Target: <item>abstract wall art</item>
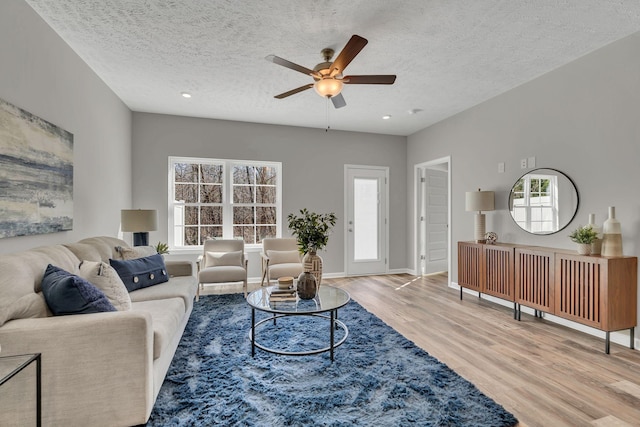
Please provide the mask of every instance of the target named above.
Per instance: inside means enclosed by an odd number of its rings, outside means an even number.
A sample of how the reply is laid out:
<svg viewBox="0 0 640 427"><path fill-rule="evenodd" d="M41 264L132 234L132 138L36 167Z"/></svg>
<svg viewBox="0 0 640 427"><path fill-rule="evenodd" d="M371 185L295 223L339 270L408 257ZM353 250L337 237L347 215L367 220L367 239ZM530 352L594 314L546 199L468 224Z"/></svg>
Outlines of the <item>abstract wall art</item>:
<svg viewBox="0 0 640 427"><path fill-rule="evenodd" d="M73 134L5 101L0 98L0 238L58 232L72 229L73 221Z"/></svg>

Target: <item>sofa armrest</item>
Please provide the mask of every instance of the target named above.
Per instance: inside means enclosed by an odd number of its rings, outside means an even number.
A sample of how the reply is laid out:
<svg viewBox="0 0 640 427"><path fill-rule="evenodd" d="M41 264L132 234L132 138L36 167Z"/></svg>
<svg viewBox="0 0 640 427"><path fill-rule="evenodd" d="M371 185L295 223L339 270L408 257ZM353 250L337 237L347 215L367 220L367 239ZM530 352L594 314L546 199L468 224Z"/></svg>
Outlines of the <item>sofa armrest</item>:
<svg viewBox="0 0 640 427"><path fill-rule="evenodd" d="M153 328L150 314L142 311L115 312L13 320L0 327L0 343L2 347L2 355L36 353L42 353L42 401L43 425L77 425L80 419L84 425L129 425L144 424L153 406ZM21 405L20 399L35 398L33 394L0 399L0 413L7 414Z"/></svg>
<svg viewBox="0 0 640 427"><path fill-rule="evenodd" d="M170 277L177 276L193 276L193 267L191 261L184 261L176 260L174 261L165 261L165 265L168 273Z"/></svg>

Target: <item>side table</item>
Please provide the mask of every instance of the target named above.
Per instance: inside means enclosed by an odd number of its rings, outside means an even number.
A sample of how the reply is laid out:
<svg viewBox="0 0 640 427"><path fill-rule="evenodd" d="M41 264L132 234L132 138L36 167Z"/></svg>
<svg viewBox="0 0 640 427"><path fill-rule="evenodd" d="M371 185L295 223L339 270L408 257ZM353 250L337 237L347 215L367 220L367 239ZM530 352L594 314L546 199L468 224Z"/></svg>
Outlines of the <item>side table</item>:
<svg viewBox="0 0 640 427"><path fill-rule="evenodd" d="M34 353L36 354L31 354L7 356L0 356L0 387L26 368L35 361L36 364L36 422L38 427L41 427L41 353Z"/></svg>

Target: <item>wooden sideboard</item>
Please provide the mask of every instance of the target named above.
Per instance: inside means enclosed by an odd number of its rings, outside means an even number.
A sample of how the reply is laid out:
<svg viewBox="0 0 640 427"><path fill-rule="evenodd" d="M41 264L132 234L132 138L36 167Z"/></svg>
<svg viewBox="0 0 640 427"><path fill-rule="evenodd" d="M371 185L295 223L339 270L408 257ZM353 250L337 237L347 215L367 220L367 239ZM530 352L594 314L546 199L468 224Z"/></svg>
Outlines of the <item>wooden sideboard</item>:
<svg viewBox="0 0 640 427"><path fill-rule="evenodd" d="M609 353L611 331L630 329L630 348L634 348L634 329L637 323L637 257L620 257L584 256L568 250L502 243L490 245L471 242L458 242L458 279L461 300L463 288L494 296L514 303L514 318L521 320L521 306L533 308L537 317L547 313L589 326L606 332L605 353Z"/></svg>

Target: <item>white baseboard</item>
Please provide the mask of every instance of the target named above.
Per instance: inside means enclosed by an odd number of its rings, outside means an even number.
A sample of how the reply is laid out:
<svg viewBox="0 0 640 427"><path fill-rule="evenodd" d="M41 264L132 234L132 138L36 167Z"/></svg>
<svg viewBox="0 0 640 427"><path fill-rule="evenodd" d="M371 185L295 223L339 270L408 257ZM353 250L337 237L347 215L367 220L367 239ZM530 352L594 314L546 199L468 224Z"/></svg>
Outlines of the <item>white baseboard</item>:
<svg viewBox="0 0 640 427"><path fill-rule="evenodd" d="M606 336L606 332L561 318L548 313L544 313L544 319L557 324L600 338L604 340ZM630 339L628 330L610 333L610 341L628 348ZM514 302L508 301L485 294L482 294L482 299L494 303L513 309ZM521 311L534 316L535 310L529 307L521 306ZM463 287L463 292L478 297L478 292ZM640 342L638 338L634 337L634 349L639 350L638 346ZM449 287L459 290L460 286L455 282L451 282ZM603 347L604 350L604 342Z"/></svg>

